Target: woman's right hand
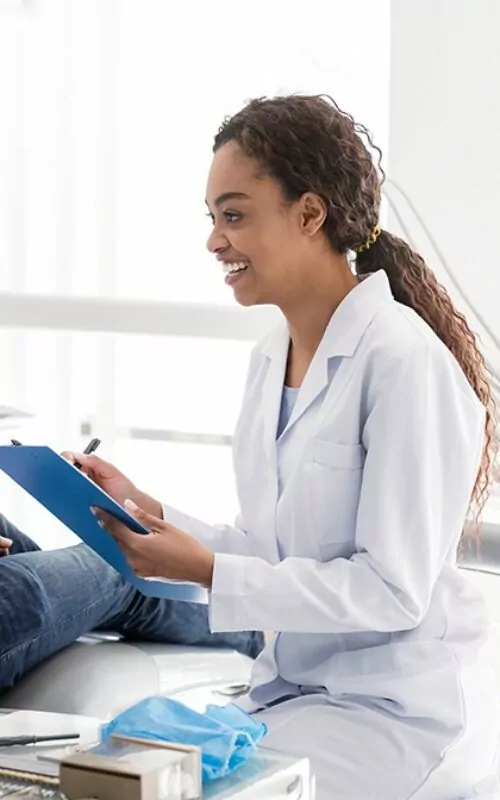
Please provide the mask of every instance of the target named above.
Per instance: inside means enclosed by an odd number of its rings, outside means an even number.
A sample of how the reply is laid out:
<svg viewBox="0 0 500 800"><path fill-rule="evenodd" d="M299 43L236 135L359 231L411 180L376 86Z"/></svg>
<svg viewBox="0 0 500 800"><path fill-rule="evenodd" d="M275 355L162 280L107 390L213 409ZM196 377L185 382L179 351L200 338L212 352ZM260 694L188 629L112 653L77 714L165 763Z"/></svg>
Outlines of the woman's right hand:
<svg viewBox="0 0 500 800"><path fill-rule="evenodd" d="M61 455L72 464L80 464L83 472L118 503L123 506L126 499L130 499L150 513L157 517L162 517L162 507L160 503L139 490L132 481L123 474L112 464L102 459L94 454L88 455L65 451Z"/></svg>

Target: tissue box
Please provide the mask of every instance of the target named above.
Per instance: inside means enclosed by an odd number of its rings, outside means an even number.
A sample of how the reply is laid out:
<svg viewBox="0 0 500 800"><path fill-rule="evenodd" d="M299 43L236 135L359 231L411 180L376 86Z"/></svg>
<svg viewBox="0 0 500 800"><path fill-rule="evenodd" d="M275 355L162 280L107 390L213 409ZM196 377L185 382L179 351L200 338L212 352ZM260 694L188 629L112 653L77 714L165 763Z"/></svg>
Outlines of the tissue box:
<svg viewBox="0 0 500 800"><path fill-rule="evenodd" d="M154 800L166 798L170 800L199 800L202 794L201 783L201 755L198 748L169 743L115 735L108 740L85 752L74 754L63 759L60 764L60 788L68 800L95 797L101 800Z"/></svg>

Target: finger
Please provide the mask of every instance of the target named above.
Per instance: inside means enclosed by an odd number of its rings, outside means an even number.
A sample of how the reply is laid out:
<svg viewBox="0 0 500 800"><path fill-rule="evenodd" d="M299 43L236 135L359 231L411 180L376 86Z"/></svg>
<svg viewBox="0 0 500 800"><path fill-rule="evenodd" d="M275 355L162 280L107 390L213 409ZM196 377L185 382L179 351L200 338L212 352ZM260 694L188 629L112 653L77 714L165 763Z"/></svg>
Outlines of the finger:
<svg viewBox="0 0 500 800"><path fill-rule="evenodd" d="M115 479L121 476L121 474L114 465L94 454L76 454L76 457L82 468L94 481L98 483L111 479Z"/></svg>
<svg viewBox="0 0 500 800"><path fill-rule="evenodd" d="M91 511L97 518L99 526L105 530L122 546L126 548L133 545L136 535L131 531L111 514L100 508L95 507L91 507Z"/></svg>
<svg viewBox="0 0 500 800"><path fill-rule="evenodd" d="M145 527L152 532L157 532L169 526L164 520L154 516L145 511L141 508L133 501L130 499L126 499L124 505L127 511Z"/></svg>
<svg viewBox="0 0 500 800"><path fill-rule="evenodd" d="M76 454L70 451L62 451L61 456L66 460L73 464L75 463L76 458Z"/></svg>
<svg viewBox="0 0 500 800"><path fill-rule="evenodd" d="M97 518L98 523L101 527L105 527L107 528L117 524L117 519L101 508L95 507L91 507L90 510L93 515Z"/></svg>
<svg viewBox="0 0 500 800"><path fill-rule="evenodd" d="M88 454L69 451L64 451L60 454L66 460L75 465L79 464L84 465L89 468L100 466L103 467L110 467L110 464L94 454Z"/></svg>
<svg viewBox="0 0 500 800"><path fill-rule="evenodd" d="M78 468L88 476L89 474L89 465L83 462L87 457L83 454L76 453L68 451L61 452L62 457L74 466Z"/></svg>
<svg viewBox="0 0 500 800"><path fill-rule="evenodd" d="M93 453L89 454L82 453L77 455L79 461L90 468L96 470L99 474L111 472L115 473L119 471L112 464Z"/></svg>
<svg viewBox="0 0 500 800"><path fill-rule="evenodd" d="M4 550L8 550L12 546L13 542L11 539L4 537L0 537L0 549Z"/></svg>

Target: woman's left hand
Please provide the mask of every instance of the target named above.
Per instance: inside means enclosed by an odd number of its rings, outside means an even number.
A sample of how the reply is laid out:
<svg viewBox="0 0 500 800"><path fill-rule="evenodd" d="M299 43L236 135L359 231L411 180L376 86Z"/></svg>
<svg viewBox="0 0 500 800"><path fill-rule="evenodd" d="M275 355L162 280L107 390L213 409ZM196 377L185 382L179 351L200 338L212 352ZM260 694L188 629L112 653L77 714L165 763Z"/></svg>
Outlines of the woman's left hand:
<svg viewBox="0 0 500 800"><path fill-rule="evenodd" d="M125 503L126 510L139 522L150 531L149 535L142 535L132 531L114 517L101 509L92 509L100 521L101 526L113 537L122 550L131 568L138 577L152 577L197 583L207 588L211 588L214 564L214 555L189 534L146 512L128 499Z"/></svg>

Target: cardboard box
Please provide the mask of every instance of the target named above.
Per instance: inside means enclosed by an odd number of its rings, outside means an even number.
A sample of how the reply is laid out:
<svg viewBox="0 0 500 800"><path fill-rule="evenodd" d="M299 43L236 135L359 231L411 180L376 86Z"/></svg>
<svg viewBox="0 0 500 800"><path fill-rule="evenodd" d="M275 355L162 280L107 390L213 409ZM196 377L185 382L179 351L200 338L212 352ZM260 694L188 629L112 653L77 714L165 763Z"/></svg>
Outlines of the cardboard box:
<svg viewBox="0 0 500 800"><path fill-rule="evenodd" d="M81 800L92 796L101 800L167 800L199 800L201 796L201 755L198 748L169 743L122 736L112 736L109 740L84 753L74 754L62 760L60 766L60 787L69 800Z"/></svg>

